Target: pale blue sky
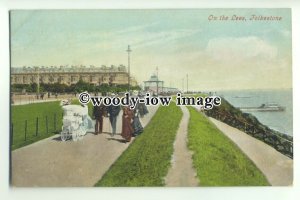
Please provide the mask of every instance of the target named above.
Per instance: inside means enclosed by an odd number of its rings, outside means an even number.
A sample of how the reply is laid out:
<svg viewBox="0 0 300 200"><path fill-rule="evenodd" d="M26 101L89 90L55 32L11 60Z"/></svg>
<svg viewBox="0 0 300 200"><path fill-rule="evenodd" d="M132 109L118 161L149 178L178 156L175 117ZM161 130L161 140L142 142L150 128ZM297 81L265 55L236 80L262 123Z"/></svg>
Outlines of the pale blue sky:
<svg viewBox="0 0 300 200"><path fill-rule="evenodd" d="M133 51L132 54L131 71L139 82L148 79L158 65L160 78L164 80L166 86L182 87L182 80L188 72L190 81L189 85L191 89L207 90L230 89L285 88L292 88L291 55L291 28L290 9L194 9L190 10L46 10L26 11L16 10L11 12L11 37L12 67L39 65L49 66L54 65L112 65L127 64L126 48L129 43ZM247 21L208 21L209 15L219 16L227 15L230 19L232 15L245 16ZM251 14L267 16L274 15L283 17L281 21L250 21Z"/></svg>

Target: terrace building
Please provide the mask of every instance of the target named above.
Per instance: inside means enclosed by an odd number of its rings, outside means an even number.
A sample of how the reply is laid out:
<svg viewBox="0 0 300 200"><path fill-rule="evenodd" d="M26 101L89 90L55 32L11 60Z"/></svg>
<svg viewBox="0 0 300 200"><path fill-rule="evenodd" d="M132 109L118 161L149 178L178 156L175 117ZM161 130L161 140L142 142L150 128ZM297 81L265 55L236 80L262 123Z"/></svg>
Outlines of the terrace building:
<svg viewBox="0 0 300 200"><path fill-rule="evenodd" d="M108 67L104 65L100 67L96 67L92 65L88 67L82 65L80 66L62 66L58 67L54 66L48 67L43 66L39 67L36 66L32 67L23 67L11 68L11 84L22 84L41 83L50 84L57 83L69 85L76 84L80 79L86 82L96 85L106 84L113 85L123 85L128 84L128 73L124 65L114 66ZM131 85L136 87L137 83L136 80L131 76Z"/></svg>

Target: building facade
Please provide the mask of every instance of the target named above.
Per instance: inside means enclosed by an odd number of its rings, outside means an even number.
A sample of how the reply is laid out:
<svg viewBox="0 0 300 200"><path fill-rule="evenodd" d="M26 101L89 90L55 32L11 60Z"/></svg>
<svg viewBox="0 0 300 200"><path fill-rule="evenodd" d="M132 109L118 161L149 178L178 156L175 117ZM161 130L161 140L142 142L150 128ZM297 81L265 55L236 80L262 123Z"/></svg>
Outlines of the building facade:
<svg viewBox="0 0 300 200"><path fill-rule="evenodd" d="M86 82L96 85L106 84L113 85L123 85L128 84L128 74L125 65L114 66L108 67L103 65L100 67L90 66L88 67L80 65L82 66L73 66L69 67L67 66L53 67L55 66L47 67L43 66L39 67L29 67L15 68L11 68L11 84L24 84L39 83L52 84L57 83L69 85L76 84L80 79ZM137 83L136 80L131 76L131 85L136 87Z"/></svg>

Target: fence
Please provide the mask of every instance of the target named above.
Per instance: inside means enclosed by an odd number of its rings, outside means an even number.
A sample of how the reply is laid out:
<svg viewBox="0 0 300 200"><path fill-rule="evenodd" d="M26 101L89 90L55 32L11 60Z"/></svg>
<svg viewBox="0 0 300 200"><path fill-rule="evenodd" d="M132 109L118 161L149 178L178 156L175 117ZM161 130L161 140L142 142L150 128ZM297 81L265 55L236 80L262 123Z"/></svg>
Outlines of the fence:
<svg viewBox="0 0 300 200"><path fill-rule="evenodd" d="M14 120L11 124L11 141L12 149L15 149L26 145L35 142L39 140L50 136L61 131L63 113L50 113L47 115L37 116L34 118L19 120Z"/></svg>
<svg viewBox="0 0 300 200"><path fill-rule="evenodd" d="M254 125L249 123L245 120L241 120L236 118L236 117L226 113L217 111L218 110L212 110L210 111L206 111L205 114L210 117L212 117L227 124L236 128L260 140L276 149L276 150L289 157L293 158L293 141L290 140L281 136L281 135L271 131L265 128L259 127L258 125Z"/></svg>

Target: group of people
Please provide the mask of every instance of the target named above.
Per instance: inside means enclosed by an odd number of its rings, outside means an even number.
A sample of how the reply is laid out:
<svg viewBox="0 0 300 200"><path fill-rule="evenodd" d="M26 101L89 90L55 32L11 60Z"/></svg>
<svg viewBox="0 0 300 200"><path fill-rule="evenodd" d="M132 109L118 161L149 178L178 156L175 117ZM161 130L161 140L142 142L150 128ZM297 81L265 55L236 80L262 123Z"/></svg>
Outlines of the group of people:
<svg viewBox="0 0 300 200"><path fill-rule="evenodd" d="M123 110L122 121L122 127L121 136L124 138L125 142L130 142L132 137L134 137L142 133L143 131L143 127L140 121L139 117L144 117L148 112L148 108L144 105L146 104L138 103L134 109L130 109L129 106L126 106L121 108L121 106L117 106L109 105L111 106L106 106L102 104L98 106L94 106L93 111L93 117L94 117L96 121L95 128L95 135L101 134L103 131L103 119L104 117L108 117L111 125L112 130L111 134L112 138L116 133L117 118L121 111L121 109Z"/></svg>

